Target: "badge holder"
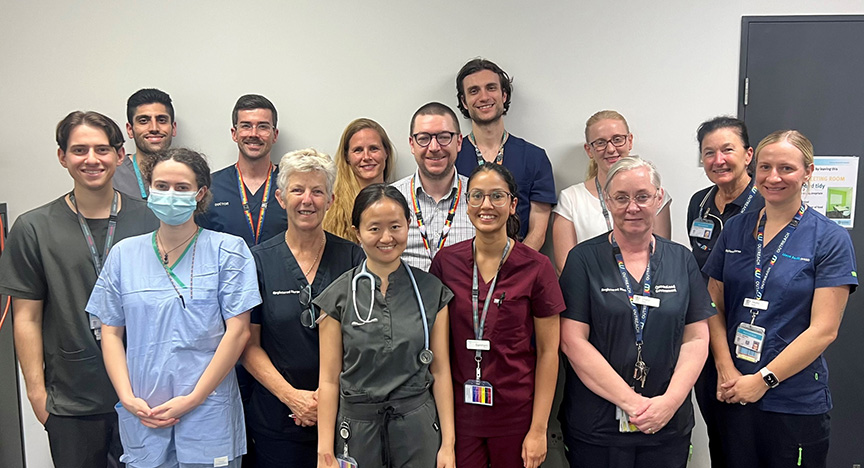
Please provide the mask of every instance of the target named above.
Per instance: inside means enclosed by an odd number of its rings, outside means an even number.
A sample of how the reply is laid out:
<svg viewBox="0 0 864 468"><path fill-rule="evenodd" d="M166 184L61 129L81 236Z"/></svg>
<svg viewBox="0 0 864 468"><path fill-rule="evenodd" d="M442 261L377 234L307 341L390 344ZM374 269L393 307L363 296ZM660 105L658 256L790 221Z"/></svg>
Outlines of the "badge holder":
<svg viewBox="0 0 864 468"><path fill-rule="evenodd" d="M355 459L349 456L348 447L348 441L350 437L350 428L347 422L343 421L340 425L339 433L344 442L344 447L343 454L335 457L339 468L358 468L359 465Z"/></svg>
<svg viewBox="0 0 864 468"><path fill-rule="evenodd" d="M92 314L88 314L89 318L90 327L97 341L101 341L101 331L102 323L98 316Z"/></svg>
<svg viewBox="0 0 864 468"><path fill-rule="evenodd" d="M699 218L694 220L692 225L688 236L707 240L710 240L715 226L713 221L709 219Z"/></svg>
<svg viewBox="0 0 864 468"><path fill-rule="evenodd" d="M488 382L481 379L480 363L482 359L478 350L474 360L477 362L476 375L476 379L466 381L464 385L464 403L469 404L493 407L493 386Z"/></svg>
<svg viewBox="0 0 864 468"><path fill-rule="evenodd" d="M751 323L741 322L737 328L734 339L736 357L743 360L754 363L758 363L761 358L761 351L766 336L766 332L765 328L754 325L755 319L760 310L766 310L769 302L748 298L744 300L744 305L751 308Z"/></svg>
<svg viewBox="0 0 864 468"><path fill-rule="evenodd" d="M618 429L620 433L627 433L640 432L638 428L630 422L628 413L616 406L616 419L619 423Z"/></svg>

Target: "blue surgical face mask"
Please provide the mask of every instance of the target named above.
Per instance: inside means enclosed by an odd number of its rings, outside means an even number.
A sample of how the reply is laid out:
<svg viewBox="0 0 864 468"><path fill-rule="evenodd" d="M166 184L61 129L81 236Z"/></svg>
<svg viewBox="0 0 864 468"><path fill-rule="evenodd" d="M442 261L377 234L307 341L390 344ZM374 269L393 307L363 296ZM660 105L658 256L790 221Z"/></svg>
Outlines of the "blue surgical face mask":
<svg viewBox="0 0 864 468"><path fill-rule="evenodd" d="M147 202L148 206L158 219L169 225L179 225L189 220L197 206L196 197L199 191L193 192L180 192L172 190L166 191L151 189Z"/></svg>

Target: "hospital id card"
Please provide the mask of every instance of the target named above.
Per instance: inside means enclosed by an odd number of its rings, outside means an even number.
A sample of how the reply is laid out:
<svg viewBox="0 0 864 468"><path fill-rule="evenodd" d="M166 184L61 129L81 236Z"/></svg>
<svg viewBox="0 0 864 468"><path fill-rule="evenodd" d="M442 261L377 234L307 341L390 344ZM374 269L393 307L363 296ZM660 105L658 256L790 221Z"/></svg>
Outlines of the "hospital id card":
<svg viewBox="0 0 864 468"><path fill-rule="evenodd" d="M706 219L698 219L694 220L689 233L689 236L708 240L711 238L713 232L714 226L714 222L710 220Z"/></svg>
<svg viewBox="0 0 864 468"><path fill-rule="evenodd" d="M616 418L619 422L619 432L626 433L639 432L639 429L629 421L629 415L623 410L619 407L616 406Z"/></svg>
<svg viewBox="0 0 864 468"><path fill-rule="evenodd" d="M336 457L339 468L358 468L358 464L356 460L349 456L345 455L340 455Z"/></svg>
<svg viewBox="0 0 864 468"><path fill-rule="evenodd" d="M464 385L464 401L466 404L470 404L493 407L493 387L489 382L480 380L468 380Z"/></svg>
<svg viewBox="0 0 864 468"><path fill-rule="evenodd" d="M761 355L761 351L765 336L765 329L742 321L737 328L734 340L736 347L736 357L743 360L754 363L759 362Z"/></svg>

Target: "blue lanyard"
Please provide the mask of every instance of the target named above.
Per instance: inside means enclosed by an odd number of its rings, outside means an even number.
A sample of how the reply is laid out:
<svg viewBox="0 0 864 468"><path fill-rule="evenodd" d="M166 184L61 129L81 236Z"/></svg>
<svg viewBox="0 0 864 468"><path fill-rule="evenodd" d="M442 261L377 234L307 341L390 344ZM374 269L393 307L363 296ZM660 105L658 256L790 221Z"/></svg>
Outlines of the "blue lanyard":
<svg viewBox="0 0 864 468"><path fill-rule="evenodd" d="M147 199L148 195L145 186L144 181L137 162L137 153L132 155L132 164L141 195L142 199Z"/></svg>
<svg viewBox="0 0 864 468"><path fill-rule="evenodd" d="M472 254L474 258L472 290L472 308L475 337L478 340L482 340L487 314L497 281L498 275L506 257L511 245L509 237L507 243L503 251L498 267L490 285L484 305L481 313L479 313L479 292L478 269L476 261L476 254L474 244L472 240ZM478 357L480 352L478 349L477 353Z"/></svg>
<svg viewBox="0 0 864 468"><path fill-rule="evenodd" d="M644 304L641 307L641 313L634 302L634 293L629 281L628 275L620 249L615 239L613 234L611 239L614 255L623 281L625 286L630 305L633 315L633 321L637 347L641 348L643 341L643 331L647 318L648 306ZM654 244L653 239L649 246L649 260L644 275L643 292L643 296L650 296L651 286L651 261L653 257Z"/></svg>
<svg viewBox="0 0 864 468"><path fill-rule="evenodd" d="M706 209L704 206L707 201L712 195L716 193L718 187L716 185L711 188L704 198L700 204L700 210L702 214L701 218L703 219L707 216L710 211L710 207ZM738 214L741 214L745 213L755 196L758 190L755 184L752 184L750 192L745 202L740 210Z"/></svg>
<svg viewBox="0 0 864 468"><path fill-rule="evenodd" d="M761 300L769 274L778 260L787 240L797 227L802 218L807 206L802 202L800 208L793 218L784 229L785 233L769 262L768 266L763 274L761 270L762 260L762 253L764 238L764 231L767 218L766 214L762 215L758 224L757 233L757 240L755 260L755 270L754 272L756 299ZM753 319L758 314L758 310L754 310L750 312L753 314Z"/></svg>

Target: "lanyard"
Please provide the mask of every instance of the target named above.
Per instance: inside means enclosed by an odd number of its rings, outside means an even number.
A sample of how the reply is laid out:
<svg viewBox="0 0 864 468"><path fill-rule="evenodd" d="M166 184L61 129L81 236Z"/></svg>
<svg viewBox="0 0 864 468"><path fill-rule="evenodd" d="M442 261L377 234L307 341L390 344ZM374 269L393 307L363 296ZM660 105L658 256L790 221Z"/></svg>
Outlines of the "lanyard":
<svg viewBox="0 0 864 468"><path fill-rule="evenodd" d="M802 202L800 208L792 219L784 229L785 233L769 262L763 275L761 266L762 262L762 253L764 237L764 231L768 215L764 214L760 217L757 230L757 241L755 259L755 271L754 271L756 299L761 301L768 277L778 259L788 239L797 227L802 218L807 206ZM751 310L752 317L751 324L760 311L756 309Z"/></svg>
<svg viewBox="0 0 864 468"><path fill-rule="evenodd" d="M708 199L716 193L718 188L715 184L709 191L705 196L700 203L699 208L702 214L701 218L704 220L710 211L710 207L706 208L704 207ZM757 187L753 184L746 200L738 214L742 214L746 212L755 195L758 191Z"/></svg>
<svg viewBox="0 0 864 468"><path fill-rule="evenodd" d="M425 248L431 259L432 256L431 247L427 234L427 230L423 220L420 204L416 196L415 182L415 178L412 176L410 184L411 199L419 231ZM453 220L455 216L456 209L462 193L462 182L456 174L457 180L457 190L456 195L451 202L443 228L437 244L436 251L442 248L450 232Z"/></svg>
<svg viewBox="0 0 864 468"><path fill-rule="evenodd" d="M614 255L622 278L625 286L630 305L633 315L633 321L637 347L641 349L643 341L643 332L647 317L648 307L645 303L641 307L641 313L634 302L634 293L629 280L628 275L620 249L615 239L613 234L611 238ZM649 245L649 260L644 275L643 296L650 296L651 280L651 261L653 257L654 246L652 241Z"/></svg>
<svg viewBox="0 0 864 468"><path fill-rule="evenodd" d="M610 217L607 206L604 199L604 195L601 186L597 177L595 175L595 185L597 190L598 196L600 202L601 208L608 230L612 230L611 218Z"/></svg>
<svg viewBox="0 0 864 468"><path fill-rule="evenodd" d="M475 336L476 340L482 340L488 309L493 296L494 291L497 281L498 275L511 245L509 237L507 243L503 251L496 273L491 282L483 307L482 314L478 314L479 302L479 289L478 270L476 260L476 251L474 243L477 241L472 242L472 254L475 258L473 269L472 292L472 307ZM478 349L477 354L481 352Z"/></svg>
<svg viewBox="0 0 864 468"><path fill-rule="evenodd" d="M181 301L182 306L186 308L185 300L179 288L186 288L186 286L173 271L173 267L179 264L191 247L192 249L192 254L190 272L190 283L189 287L190 293L190 299L194 298L193 286L194 278L194 267L195 253L197 246L197 239L204 228L198 227L193 239L171 267L162 262L162 258L157 245L156 231L153 232L152 239L153 248L159 262L162 266L172 285Z"/></svg>
<svg viewBox="0 0 864 468"><path fill-rule="evenodd" d="M107 257L112 244L117 222L119 194L115 189L113 197L109 219L108 228L105 240L102 257L101 258L96 247L94 238L85 219L78 209L74 194L74 192L70 192L69 197L71 202L75 208L76 214L83 234L87 243L95 270L98 276L100 274L104 261Z"/></svg>
<svg viewBox="0 0 864 468"><path fill-rule="evenodd" d="M239 163L235 164L237 170L238 180L238 189L241 197L241 201L245 216L253 238L253 245L257 245L259 241L260 235L264 221L265 215L267 209L272 176L273 166L271 161L268 170L268 174L264 188L261 205L259 211L257 227L253 220L246 193L246 187L239 167Z"/></svg>
<svg viewBox="0 0 864 468"><path fill-rule="evenodd" d="M510 134L505 130L502 136L502 140L497 154L494 163L500 165L502 164L504 155L504 146ZM485 160L482 153L477 145L473 132L469 133L469 139L474 146L475 151L477 159L478 166L485 164Z"/></svg>
<svg viewBox="0 0 864 468"><path fill-rule="evenodd" d="M139 188L142 199L147 199L148 194L145 187L144 181L137 162L137 153L132 155L132 164L136 178Z"/></svg>

